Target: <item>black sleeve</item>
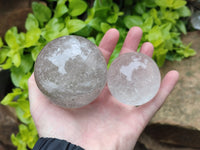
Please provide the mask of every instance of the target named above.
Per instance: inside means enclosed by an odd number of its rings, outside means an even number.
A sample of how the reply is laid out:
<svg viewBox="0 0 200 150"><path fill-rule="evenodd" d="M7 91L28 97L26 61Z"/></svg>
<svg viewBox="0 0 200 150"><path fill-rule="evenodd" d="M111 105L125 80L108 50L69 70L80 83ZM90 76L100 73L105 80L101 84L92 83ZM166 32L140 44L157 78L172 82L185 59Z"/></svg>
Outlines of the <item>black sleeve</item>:
<svg viewBox="0 0 200 150"><path fill-rule="evenodd" d="M64 140L62 140L54 138L40 138L35 145L33 149L34 150L84 150L84 149L78 146L71 144L71 143Z"/></svg>

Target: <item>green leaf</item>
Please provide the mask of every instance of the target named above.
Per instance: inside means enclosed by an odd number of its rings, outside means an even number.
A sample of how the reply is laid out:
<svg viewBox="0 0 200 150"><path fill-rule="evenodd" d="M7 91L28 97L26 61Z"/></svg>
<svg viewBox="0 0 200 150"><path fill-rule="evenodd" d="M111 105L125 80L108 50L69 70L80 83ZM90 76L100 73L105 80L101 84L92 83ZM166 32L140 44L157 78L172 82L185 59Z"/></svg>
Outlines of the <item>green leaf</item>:
<svg viewBox="0 0 200 150"><path fill-rule="evenodd" d="M17 146L19 142L18 141L18 140L15 136L13 132L11 135L11 140L13 144L13 145Z"/></svg>
<svg viewBox="0 0 200 150"><path fill-rule="evenodd" d="M179 20L176 25L181 32L186 35L187 33L186 27L184 22L180 20Z"/></svg>
<svg viewBox="0 0 200 150"><path fill-rule="evenodd" d="M94 18L95 14L95 9L93 8L89 8L91 9L88 9L87 13L87 17L85 21L86 25L87 24Z"/></svg>
<svg viewBox="0 0 200 150"><path fill-rule="evenodd" d="M59 32L58 37L69 35L69 32L67 28L65 27L64 29Z"/></svg>
<svg viewBox="0 0 200 150"><path fill-rule="evenodd" d="M154 52L153 56L154 55L153 57L155 58L156 62L159 67L163 66L164 63L166 58L166 55L168 51L167 49L163 49L162 47L158 47L156 48L155 48Z"/></svg>
<svg viewBox="0 0 200 150"><path fill-rule="evenodd" d="M112 4L113 4L112 0L95 0L94 2L93 9L94 7L95 11L104 10L110 8L111 8Z"/></svg>
<svg viewBox="0 0 200 150"><path fill-rule="evenodd" d="M179 19L179 14L175 11L171 12L173 11L165 11L164 14L163 19L165 19L175 24L176 24L177 19Z"/></svg>
<svg viewBox="0 0 200 150"><path fill-rule="evenodd" d="M181 61L184 57L188 58L187 57L193 56L197 53L196 52L194 49L190 48L191 43L186 46L181 43L177 46L179 46L178 48L174 47L173 50L169 51L168 52L166 56L167 59L171 61Z"/></svg>
<svg viewBox="0 0 200 150"><path fill-rule="evenodd" d="M129 6L133 4L133 0L124 0L124 4L125 6Z"/></svg>
<svg viewBox="0 0 200 150"><path fill-rule="evenodd" d="M35 61L36 61L37 57L41 50L44 46L40 45L41 46L34 47L31 52L32 59Z"/></svg>
<svg viewBox="0 0 200 150"><path fill-rule="evenodd" d="M192 43L188 44L187 46L182 45L182 48L178 48L180 49L176 50L177 54L181 55L186 58L190 56L194 56L196 53L196 51L194 49L190 48L191 44Z"/></svg>
<svg viewBox="0 0 200 150"><path fill-rule="evenodd" d="M25 27L27 31L34 29L39 27L39 24L37 20L33 14L28 14L28 16L25 23Z"/></svg>
<svg viewBox="0 0 200 150"><path fill-rule="evenodd" d="M8 54L7 52L7 56L11 58L14 57L15 54L18 53L18 49L17 51L12 49L9 49Z"/></svg>
<svg viewBox="0 0 200 150"><path fill-rule="evenodd" d="M9 47L13 48L11 49L16 49L16 51L19 47L19 45L17 39L17 28L15 27L13 27L7 31L5 35L5 40Z"/></svg>
<svg viewBox="0 0 200 150"><path fill-rule="evenodd" d="M86 26L85 22L79 19L73 19L69 20L66 22L69 33L69 34L74 33L80 30Z"/></svg>
<svg viewBox="0 0 200 150"><path fill-rule="evenodd" d="M29 101L20 99L16 102L18 103L18 107L16 107L16 112L18 117L20 121L26 124L27 124L31 122L31 118L27 117L29 118L25 118L24 115L24 114L30 111L29 106ZM25 132L29 132L25 129L27 128L21 127L20 132L24 135L26 135L29 134ZM23 139L24 141L27 139Z"/></svg>
<svg viewBox="0 0 200 150"><path fill-rule="evenodd" d="M110 10L111 11L113 5L113 1L111 0L95 0L94 3L93 7L95 11L95 16L98 17L103 18L103 19L107 18L110 14L108 14Z"/></svg>
<svg viewBox="0 0 200 150"><path fill-rule="evenodd" d="M155 2L158 6L166 8L167 7L171 8L173 5L174 0L155 0Z"/></svg>
<svg viewBox="0 0 200 150"><path fill-rule="evenodd" d="M22 32L18 34L18 39L20 47L24 48L22 47L24 47L25 39L25 33Z"/></svg>
<svg viewBox="0 0 200 150"><path fill-rule="evenodd" d="M30 135L28 139L28 147L32 149L33 149L33 148L35 144L38 140L39 136L38 138L38 133L34 123L32 120L31 124L30 122L28 126Z"/></svg>
<svg viewBox="0 0 200 150"><path fill-rule="evenodd" d="M25 54L27 55L22 55L21 60L22 58L21 64L19 69L23 71L25 73L31 72L29 71L32 69L33 65L33 60L31 55L29 54Z"/></svg>
<svg viewBox="0 0 200 150"><path fill-rule="evenodd" d="M124 41L126 37L128 31L125 29L127 28L121 27L119 29L118 27L119 34L120 32L119 43L120 43Z"/></svg>
<svg viewBox="0 0 200 150"><path fill-rule="evenodd" d="M118 14L114 14L109 16L108 15L107 22L113 24L117 22L118 18Z"/></svg>
<svg viewBox="0 0 200 150"><path fill-rule="evenodd" d="M113 24L117 22L119 16L121 16L125 13L121 12L119 12L119 6L117 4L113 3L113 5L110 11L110 13L107 17L106 21L111 24Z"/></svg>
<svg viewBox="0 0 200 150"><path fill-rule="evenodd" d="M67 0L54 0L57 1L57 5L62 5L60 4L64 5L65 5L65 4Z"/></svg>
<svg viewBox="0 0 200 150"><path fill-rule="evenodd" d="M23 116L23 117L28 119L29 121L31 117L31 115L30 111L31 110L27 109L28 111L25 112ZM28 108L29 108L29 107L28 106Z"/></svg>
<svg viewBox="0 0 200 150"><path fill-rule="evenodd" d="M127 28L129 28L129 29L134 26L141 26L143 24L143 20L142 17L133 15L134 16L127 16L124 18L124 22Z"/></svg>
<svg viewBox="0 0 200 150"><path fill-rule="evenodd" d="M31 119L27 126L28 128L27 127L28 131L28 137L27 134L22 136L26 136L26 138L24 138L27 144L30 149L34 149L33 148L38 139L38 134L37 130L33 121L33 119ZM29 113L30 115L30 112Z"/></svg>
<svg viewBox="0 0 200 150"><path fill-rule="evenodd" d="M23 117L24 118L29 119L29 121L31 121L30 116L31 118L30 109L29 105L30 105L28 100L26 99L20 99L19 97L18 101L18 105L24 113L25 115L26 113L26 118L24 114ZM27 77L27 82L28 80L28 75ZM31 75L31 74L32 73L28 74Z"/></svg>
<svg viewBox="0 0 200 150"><path fill-rule="evenodd" d="M173 50L174 47L173 42L170 38L169 40L166 40L164 46L164 48L169 50Z"/></svg>
<svg viewBox="0 0 200 150"><path fill-rule="evenodd" d="M1 37L0 38L0 48L4 46L2 45L4 45Z"/></svg>
<svg viewBox="0 0 200 150"><path fill-rule="evenodd" d="M80 36L87 37L91 36L91 31L92 33L93 29L90 25L86 25L85 27L75 33Z"/></svg>
<svg viewBox="0 0 200 150"><path fill-rule="evenodd" d="M144 33L145 32L149 32L153 25L153 17L148 17L142 25L141 27Z"/></svg>
<svg viewBox="0 0 200 150"><path fill-rule="evenodd" d="M184 6L178 9L177 10L178 13L180 17L187 17L191 16L191 12L189 8L186 6Z"/></svg>
<svg viewBox="0 0 200 150"><path fill-rule="evenodd" d="M57 32L63 29L64 27L64 21L61 19L56 18L52 18L45 27L47 31L48 33L48 31L52 31Z"/></svg>
<svg viewBox="0 0 200 150"><path fill-rule="evenodd" d="M30 30L26 33L25 38L25 47L35 46L37 43L40 37L41 31L39 28L35 28L35 29Z"/></svg>
<svg viewBox="0 0 200 150"><path fill-rule="evenodd" d="M6 58L7 58L7 54L9 51L10 50L6 48L2 48L1 50L0 48L0 64L5 62Z"/></svg>
<svg viewBox="0 0 200 150"><path fill-rule="evenodd" d="M181 8L181 7L185 6L187 2L185 1L187 0L174 0L173 6L171 6L175 9Z"/></svg>
<svg viewBox="0 0 200 150"><path fill-rule="evenodd" d="M65 2L68 0L58 0L57 5L55 9L55 12L54 16L58 18L59 17L60 17L68 12L68 9L66 5L65 6Z"/></svg>
<svg viewBox="0 0 200 150"><path fill-rule="evenodd" d="M119 10L119 6L115 3L112 3L114 12L117 13L118 13L120 9Z"/></svg>
<svg viewBox="0 0 200 150"><path fill-rule="evenodd" d="M4 69L4 70L9 69L12 67L12 59L10 58L8 58L4 64L0 65L0 67Z"/></svg>
<svg viewBox="0 0 200 150"><path fill-rule="evenodd" d="M30 78L31 74L30 72L28 73L24 76L22 78L19 83L19 87L25 90L28 90L28 79Z"/></svg>
<svg viewBox="0 0 200 150"><path fill-rule="evenodd" d="M159 27L159 25L158 27L157 25L153 27L146 36L146 37L148 40L149 41L155 46L153 47L158 47L160 44L164 42L164 41L163 37L162 32Z"/></svg>
<svg viewBox="0 0 200 150"><path fill-rule="evenodd" d="M108 63L107 68L109 68L109 67L114 60L114 59L118 57L122 47L123 46L123 42L119 42L119 44L118 42L110 58Z"/></svg>
<svg viewBox="0 0 200 150"><path fill-rule="evenodd" d="M67 6L63 5L59 5L56 7L55 16L56 17L58 17L56 18L60 17L68 12L68 10Z"/></svg>
<svg viewBox="0 0 200 150"><path fill-rule="evenodd" d="M50 8L49 8L46 6L42 4L37 2L33 2L32 4L32 8L34 15L42 26L43 26L43 23L48 21L51 17L52 13L51 15L51 11Z"/></svg>
<svg viewBox="0 0 200 150"><path fill-rule="evenodd" d="M89 25L96 30L100 32L101 32L101 26L100 25L102 21L99 17L95 17L95 18L91 20L88 24Z"/></svg>
<svg viewBox="0 0 200 150"><path fill-rule="evenodd" d="M8 93L3 99L1 102L1 104L5 105L9 105L13 100L14 98L22 93L21 89L17 88L13 89L12 93Z"/></svg>
<svg viewBox="0 0 200 150"><path fill-rule="evenodd" d="M158 6L163 7L169 7L170 4L170 8L171 7L173 0L169 0L167 3L167 0L155 0L155 2Z"/></svg>
<svg viewBox="0 0 200 150"><path fill-rule="evenodd" d="M166 24L162 24L160 27L161 33L162 31L162 36L164 40L164 41L168 40L172 38L170 33L171 27L172 29L172 24L170 23L164 23Z"/></svg>
<svg viewBox="0 0 200 150"><path fill-rule="evenodd" d="M72 16L78 16L85 12L87 8L87 3L85 1L81 0L69 0L69 11L70 9L69 14Z"/></svg>
<svg viewBox="0 0 200 150"><path fill-rule="evenodd" d="M113 2L111 1L113 0L95 0L94 4L94 8L100 8L104 6L111 6Z"/></svg>
<svg viewBox="0 0 200 150"><path fill-rule="evenodd" d="M196 55L196 51L195 53L194 49L190 48L187 48L183 50L179 50L175 51L179 54L182 54L184 57L185 58Z"/></svg>
<svg viewBox="0 0 200 150"><path fill-rule="evenodd" d="M155 3L161 7L167 8L165 7L167 7L175 9L177 9L185 5L186 3L186 1L184 0L155 0Z"/></svg>
<svg viewBox="0 0 200 150"><path fill-rule="evenodd" d="M101 24L101 28L104 33L105 33L112 27L108 24L103 22Z"/></svg>
<svg viewBox="0 0 200 150"><path fill-rule="evenodd" d="M157 6L155 2L155 0L144 0L144 4L146 7L153 8Z"/></svg>
<svg viewBox="0 0 200 150"><path fill-rule="evenodd" d="M96 42L94 38L94 37L88 37L87 39L94 43L96 46Z"/></svg>
<svg viewBox="0 0 200 150"><path fill-rule="evenodd" d="M27 135L28 134L28 130L26 125L22 124L20 124L19 127L19 129L22 134L23 135Z"/></svg>
<svg viewBox="0 0 200 150"><path fill-rule="evenodd" d="M99 17L103 19L107 18L110 14L109 15L109 11L111 11L113 3L112 0L95 0L93 7L95 11L95 17Z"/></svg>
<svg viewBox="0 0 200 150"><path fill-rule="evenodd" d="M96 44L99 45L101 40L102 40L102 39L104 35L103 33L98 33L96 37Z"/></svg>
<svg viewBox="0 0 200 150"><path fill-rule="evenodd" d="M21 62L21 57L20 53L15 53L13 57L12 56L12 61L15 66L18 67L20 66Z"/></svg>
<svg viewBox="0 0 200 150"><path fill-rule="evenodd" d="M56 18L52 18L45 27L45 28L41 34L45 39L49 42L60 36L60 33L64 28L65 27L64 20Z"/></svg>
<svg viewBox="0 0 200 150"><path fill-rule="evenodd" d="M134 8L137 13L141 15L145 13L146 12L146 8L144 4L144 3L139 2L137 3L136 4Z"/></svg>
<svg viewBox="0 0 200 150"><path fill-rule="evenodd" d="M16 137L13 133L11 136L11 140L14 145L17 146L18 150L27 150L26 145L26 144L22 139L20 134L16 134L18 135Z"/></svg>
<svg viewBox="0 0 200 150"><path fill-rule="evenodd" d="M17 67L12 67L11 70L11 78L13 82L16 87L19 87L19 83L21 79L25 74L31 70L33 66L33 62L32 58L30 54L26 54L28 55L22 55L20 59L21 59L20 67L19 65L17 69ZM4 65L2 65L2 68L7 69L11 67L12 65L12 61L9 57Z"/></svg>
<svg viewBox="0 0 200 150"><path fill-rule="evenodd" d="M18 67L20 68L12 67L11 70L11 79L13 83L16 87L19 87L19 83L22 78L25 74L23 70L21 69L23 68Z"/></svg>
<svg viewBox="0 0 200 150"><path fill-rule="evenodd" d="M155 24L160 25L161 23L161 21L159 17L158 16L158 11L154 8L153 7L150 11L150 15L153 17Z"/></svg>
<svg viewBox="0 0 200 150"><path fill-rule="evenodd" d="M33 147L37 141L38 140L38 136L36 128L34 124L33 119L31 119L29 123L27 125L23 124L20 124L19 127L19 131L16 136L13 134L11 135L11 139L14 145L18 147L18 150L22 150L33 149Z"/></svg>

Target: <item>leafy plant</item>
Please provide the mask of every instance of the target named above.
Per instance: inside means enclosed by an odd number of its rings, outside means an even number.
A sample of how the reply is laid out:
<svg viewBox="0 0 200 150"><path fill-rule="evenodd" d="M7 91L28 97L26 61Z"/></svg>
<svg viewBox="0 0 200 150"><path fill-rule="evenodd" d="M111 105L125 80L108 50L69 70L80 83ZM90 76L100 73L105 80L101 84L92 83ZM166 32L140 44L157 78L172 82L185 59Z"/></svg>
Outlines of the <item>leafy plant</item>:
<svg viewBox="0 0 200 150"><path fill-rule="evenodd" d="M18 150L25 150L33 148L34 145L38 138L37 132L32 118L30 112L28 97L28 90L27 81L33 71L33 66L38 54L47 43L54 39L65 35L74 34L86 37L93 42L98 45L104 34L109 28L117 28L120 33L120 39L110 59L109 64L117 57L123 44L123 42L128 31L132 26L137 26L141 27L144 33L141 43L148 41L152 42L155 48L153 57L159 66L163 65L166 58L170 60L179 60L190 56L195 55L195 51L189 47L191 45L183 45L180 38L181 33L186 34L186 29L184 21L180 19L191 15L190 11L186 6L186 0L142 0L138 1L126 0L117 5L116 3L111 0L95 0L92 7L89 7L87 3L83 0L47 0L47 6L37 2L32 2L32 7L33 13L30 13L27 18L25 24L26 32L18 33L17 27L13 27L6 32L4 40L5 42L0 38L0 67L4 69L10 69L12 82L15 86L12 92L7 94L1 102L4 105L8 105L15 108L18 117L21 122L17 135L12 134L11 139L14 145L17 146Z"/></svg>
<svg viewBox="0 0 200 150"><path fill-rule="evenodd" d="M187 17L191 15L190 11L186 6L186 0L180 0L179 1L173 0L152 0L148 1L142 0L143 1L138 1L135 5L134 9L130 10L130 14L125 16L123 21L126 27L130 28L133 26L140 26L144 33L143 37L142 42L148 41L152 43L154 46L155 51L154 52L153 57L156 61L159 66L162 66L164 63L166 58L170 60L180 60L186 57L195 55L195 51L188 46L184 46L180 38L180 33L186 34L187 33L184 21L180 17Z"/></svg>

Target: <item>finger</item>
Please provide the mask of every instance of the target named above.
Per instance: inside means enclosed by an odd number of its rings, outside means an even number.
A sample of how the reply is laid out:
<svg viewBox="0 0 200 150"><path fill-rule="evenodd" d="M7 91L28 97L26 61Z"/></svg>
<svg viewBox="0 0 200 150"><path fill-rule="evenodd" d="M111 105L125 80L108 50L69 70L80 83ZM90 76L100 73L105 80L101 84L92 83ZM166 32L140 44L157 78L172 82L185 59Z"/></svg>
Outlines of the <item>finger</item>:
<svg viewBox="0 0 200 150"><path fill-rule="evenodd" d="M32 111L34 108L34 112L36 108L37 110L37 107L42 106L48 103L49 103L46 97L39 89L36 84L34 76L34 72L29 79L28 82L29 95L30 107Z"/></svg>
<svg viewBox="0 0 200 150"><path fill-rule="evenodd" d="M159 109L162 105L167 97L173 89L178 80L179 76L179 73L176 71L171 71L167 73L163 80L161 84L161 86L158 93L155 98L150 101L147 103L137 108L139 112L142 116L139 118L143 118L144 127L147 124L152 117Z"/></svg>
<svg viewBox="0 0 200 150"><path fill-rule="evenodd" d="M104 56L106 60L106 62L108 62L111 54L112 54L113 50L114 50L119 38L119 34L118 30L115 29L111 29L107 31L100 43L99 47Z"/></svg>
<svg viewBox="0 0 200 150"><path fill-rule="evenodd" d="M152 44L149 42L147 42L143 44L140 50L140 52L150 57L152 57L154 48Z"/></svg>
<svg viewBox="0 0 200 150"><path fill-rule="evenodd" d="M137 51L138 46L140 42L142 36L142 32L141 28L137 27L132 27L129 31L126 37L120 53L121 54L129 52Z"/></svg>

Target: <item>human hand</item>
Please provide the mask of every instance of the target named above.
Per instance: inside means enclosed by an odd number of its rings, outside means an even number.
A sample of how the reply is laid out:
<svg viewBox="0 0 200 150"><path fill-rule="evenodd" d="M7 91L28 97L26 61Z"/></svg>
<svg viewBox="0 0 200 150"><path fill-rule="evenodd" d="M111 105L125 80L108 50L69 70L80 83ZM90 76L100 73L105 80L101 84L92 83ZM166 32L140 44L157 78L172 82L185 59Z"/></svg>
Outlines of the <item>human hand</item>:
<svg viewBox="0 0 200 150"><path fill-rule="evenodd" d="M48 99L38 88L33 75L29 78L29 96L31 113L40 137L50 137L67 140L67 141L80 146L88 150L133 150L138 138L145 127L154 114L161 106L175 85L178 79L178 72L174 71L169 71L163 79L158 93L150 102L138 107L125 105L116 100L111 94L106 86L96 100L84 107L75 109L62 108L51 103ZM117 43L119 36L117 29L110 29L104 36L99 47L107 62L109 59ZM120 54L130 52L136 51L143 33L139 27L132 27L128 33L124 43ZM147 42L142 45L140 52L151 57L153 52L153 44Z"/></svg>

